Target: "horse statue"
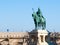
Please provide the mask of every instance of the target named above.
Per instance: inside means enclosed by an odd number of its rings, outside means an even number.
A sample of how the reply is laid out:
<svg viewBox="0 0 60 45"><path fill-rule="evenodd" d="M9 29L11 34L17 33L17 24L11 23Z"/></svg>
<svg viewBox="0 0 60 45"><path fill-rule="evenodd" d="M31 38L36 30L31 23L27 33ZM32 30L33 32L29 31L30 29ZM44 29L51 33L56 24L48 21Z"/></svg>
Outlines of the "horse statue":
<svg viewBox="0 0 60 45"><path fill-rule="evenodd" d="M35 25L35 29L40 29L44 30L46 27L46 21L41 12L39 8L38 9L37 13L36 11L35 13L34 10L32 15Z"/></svg>

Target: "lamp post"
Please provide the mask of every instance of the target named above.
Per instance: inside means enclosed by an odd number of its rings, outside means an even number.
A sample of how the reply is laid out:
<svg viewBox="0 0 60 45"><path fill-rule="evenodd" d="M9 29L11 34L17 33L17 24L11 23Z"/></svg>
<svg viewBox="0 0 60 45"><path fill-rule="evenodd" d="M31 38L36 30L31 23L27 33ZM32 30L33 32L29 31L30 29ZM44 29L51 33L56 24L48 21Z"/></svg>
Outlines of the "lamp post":
<svg viewBox="0 0 60 45"><path fill-rule="evenodd" d="M9 37L7 33L7 38L6 38L8 42L8 44L6 45L10 45L9 42ZM7 29L8 34L9 33L9 29Z"/></svg>

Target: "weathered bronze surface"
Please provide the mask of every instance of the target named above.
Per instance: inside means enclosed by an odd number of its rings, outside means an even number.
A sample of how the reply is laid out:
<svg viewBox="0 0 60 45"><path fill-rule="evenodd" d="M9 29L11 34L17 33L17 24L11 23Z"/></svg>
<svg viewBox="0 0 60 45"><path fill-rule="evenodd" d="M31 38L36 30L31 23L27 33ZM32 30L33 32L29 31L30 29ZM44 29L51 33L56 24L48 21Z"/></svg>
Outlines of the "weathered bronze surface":
<svg viewBox="0 0 60 45"><path fill-rule="evenodd" d="M38 11L36 13L34 10L32 15L35 25L35 29L42 29L42 30L46 28L46 21L41 12L39 8L38 7Z"/></svg>

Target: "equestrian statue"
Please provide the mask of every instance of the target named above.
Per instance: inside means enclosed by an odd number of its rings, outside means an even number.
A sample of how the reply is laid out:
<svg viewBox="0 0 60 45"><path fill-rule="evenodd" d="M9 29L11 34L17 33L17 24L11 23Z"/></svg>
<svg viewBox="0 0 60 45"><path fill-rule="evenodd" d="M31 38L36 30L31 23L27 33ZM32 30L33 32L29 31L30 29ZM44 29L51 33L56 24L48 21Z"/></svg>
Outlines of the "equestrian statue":
<svg viewBox="0 0 60 45"><path fill-rule="evenodd" d="M46 21L41 12L39 8L38 7L38 11L36 13L34 10L32 15L35 25L35 29L40 29L44 30L46 27Z"/></svg>

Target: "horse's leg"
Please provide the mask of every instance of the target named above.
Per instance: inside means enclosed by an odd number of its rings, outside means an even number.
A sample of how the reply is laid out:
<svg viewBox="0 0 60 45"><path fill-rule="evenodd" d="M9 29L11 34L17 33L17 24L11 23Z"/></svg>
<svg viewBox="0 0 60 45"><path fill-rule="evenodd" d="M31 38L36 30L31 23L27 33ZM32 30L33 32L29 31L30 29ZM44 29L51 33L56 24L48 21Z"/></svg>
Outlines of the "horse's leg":
<svg viewBox="0 0 60 45"><path fill-rule="evenodd" d="M44 29L44 23L42 23L42 29Z"/></svg>
<svg viewBox="0 0 60 45"><path fill-rule="evenodd" d="M43 29L43 24L41 24L41 28Z"/></svg>
<svg viewBox="0 0 60 45"><path fill-rule="evenodd" d="M46 28L46 23L44 23L44 28Z"/></svg>
<svg viewBox="0 0 60 45"><path fill-rule="evenodd" d="M43 29L45 29L46 28L46 24L44 22L43 24Z"/></svg>
<svg viewBox="0 0 60 45"><path fill-rule="evenodd" d="M35 29L37 29L37 24L35 24Z"/></svg>
<svg viewBox="0 0 60 45"><path fill-rule="evenodd" d="M35 18L34 17L35 28L36 30L37 26L37 23Z"/></svg>
<svg viewBox="0 0 60 45"><path fill-rule="evenodd" d="M43 22L44 28L45 30L46 27L46 21Z"/></svg>
<svg viewBox="0 0 60 45"><path fill-rule="evenodd" d="M37 29L37 21L36 23L36 31Z"/></svg>

